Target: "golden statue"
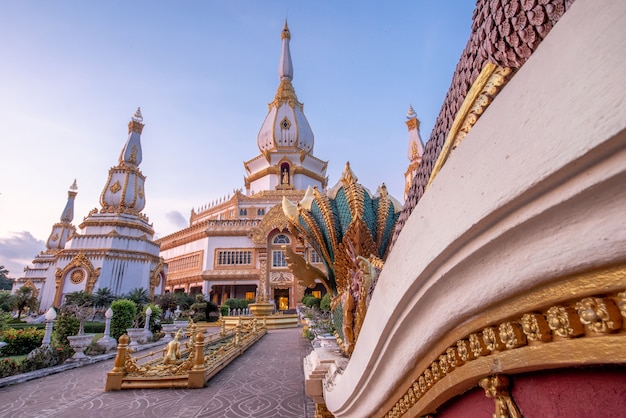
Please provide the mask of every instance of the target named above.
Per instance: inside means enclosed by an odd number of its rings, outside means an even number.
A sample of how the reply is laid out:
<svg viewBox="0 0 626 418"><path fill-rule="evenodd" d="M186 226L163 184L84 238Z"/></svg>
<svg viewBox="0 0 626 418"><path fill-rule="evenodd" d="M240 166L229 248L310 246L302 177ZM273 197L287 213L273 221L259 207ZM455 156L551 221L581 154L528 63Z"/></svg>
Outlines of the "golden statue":
<svg viewBox="0 0 626 418"><path fill-rule="evenodd" d="M182 336L182 329L179 329L175 335L174 339L168 343L165 349L164 348L165 356L164 354L163 364L167 365L170 364L175 364L180 358L180 341L179 341Z"/></svg>

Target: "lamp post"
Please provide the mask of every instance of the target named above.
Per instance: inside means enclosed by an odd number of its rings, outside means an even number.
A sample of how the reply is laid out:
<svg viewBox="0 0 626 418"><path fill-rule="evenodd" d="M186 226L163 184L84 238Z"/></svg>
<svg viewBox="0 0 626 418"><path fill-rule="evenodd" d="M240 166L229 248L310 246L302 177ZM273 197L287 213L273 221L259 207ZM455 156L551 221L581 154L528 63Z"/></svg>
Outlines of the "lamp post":
<svg viewBox="0 0 626 418"><path fill-rule="evenodd" d="M148 306L145 312L146 316L146 318L144 328L144 333L146 340L152 338L152 333L150 330L150 325L149 327L150 322L150 318L152 313L150 306Z"/></svg>
<svg viewBox="0 0 626 418"><path fill-rule="evenodd" d="M113 310L109 307L105 313L105 325L104 336L97 341L99 345L106 347L107 351L111 349L116 347L117 344L115 339L110 336L110 329L111 321L113 314Z"/></svg>
<svg viewBox="0 0 626 418"><path fill-rule="evenodd" d="M50 345L51 339L51 335L54 323L57 316L56 311L53 307L50 307L48 311L46 312L45 317L46 322L45 333L44 337L42 341L42 347L46 347Z"/></svg>

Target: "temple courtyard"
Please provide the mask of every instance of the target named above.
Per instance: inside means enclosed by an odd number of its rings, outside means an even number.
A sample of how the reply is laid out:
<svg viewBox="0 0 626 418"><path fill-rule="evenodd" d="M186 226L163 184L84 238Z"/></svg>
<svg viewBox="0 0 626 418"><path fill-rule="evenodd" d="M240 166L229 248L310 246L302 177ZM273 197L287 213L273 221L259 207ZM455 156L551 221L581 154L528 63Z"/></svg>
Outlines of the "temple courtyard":
<svg viewBox="0 0 626 418"><path fill-rule="evenodd" d="M207 387L200 389L177 389L104 391L106 375L113 367L113 359L91 364L17 384L0 388L0 417L65 417L70 416L93 417L233 417L313 417L315 407L311 400L305 396L302 360L311 350L309 342L302 338L300 327L290 329L270 330L263 338L207 383Z"/></svg>

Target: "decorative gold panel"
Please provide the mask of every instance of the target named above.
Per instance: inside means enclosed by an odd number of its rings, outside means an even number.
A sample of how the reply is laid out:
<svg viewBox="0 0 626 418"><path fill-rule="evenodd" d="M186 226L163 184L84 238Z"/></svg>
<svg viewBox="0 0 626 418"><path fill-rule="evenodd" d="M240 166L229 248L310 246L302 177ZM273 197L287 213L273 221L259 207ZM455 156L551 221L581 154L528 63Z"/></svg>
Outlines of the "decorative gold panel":
<svg viewBox="0 0 626 418"><path fill-rule="evenodd" d="M517 300L495 310L501 314L499 321L489 310L482 315L483 319L492 318L493 322L478 330L469 333L446 348L429 363L422 363L422 372L414 378L403 393L399 393L395 404L391 405L385 417L420 416L434 412L438 405L453 396L455 386L460 394L481 379L481 385L490 397L495 397L497 411L505 411L507 407L510 414L505 416L515 417L511 403L507 400L504 382L497 383L501 377L487 377L495 372L509 374L542 369L580 365L626 362L626 332L625 327L626 310L626 268L610 268L606 270L584 273L519 297L524 301ZM580 296L541 306L541 301L568 294ZM518 310L520 303L530 309L526 312L520 312L510 317L506 316L507 306L510 311ZM598 297L591 294L593 286L597 289ZM442 388L431 391L441 381Z"/></svg>

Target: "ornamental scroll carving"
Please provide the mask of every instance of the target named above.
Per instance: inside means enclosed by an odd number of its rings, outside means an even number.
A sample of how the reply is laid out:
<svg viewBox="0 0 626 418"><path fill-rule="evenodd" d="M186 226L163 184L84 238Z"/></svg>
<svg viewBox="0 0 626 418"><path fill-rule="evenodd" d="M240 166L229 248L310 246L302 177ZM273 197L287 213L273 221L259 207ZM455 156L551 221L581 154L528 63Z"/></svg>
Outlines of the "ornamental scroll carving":
<svg viewBox="0 0 626 418"><path fill-rule="evenodd" d="M469 334L464 338L458 340L441 354L414 380L412 384L386 415L387 418L400 417L422 399L438 381L455 372L462 370L463 366L477 360L494 356L492 368L499 369L498 353L523 348L529 345L549 347L552 342L566 340L577 342L584 340L588 336L594 338L594 342L601 340L601 336L626 335L622 326L626 317L626 290L599 297L587 297L564 302L539 311L525 313L516 318L494 324ZM496 416L509 417L521 416L508 395L508 383L506 376L496 375L482 379L480 385L485 389L487 396L494 398L496 405Z"/></svg>
<svg viewBox="0 0 626 418"><path fill-rule="evenodd" d="M251 230L250 237L257 246L265 246L267 243L267 238L270 232L276 229L280 231L288 230L289 222L282 210L281 205L277 205L270 209L257 226Z"/></svg>
<svg viewBox="0 0 626 418"><path fill-rule="evenodd" d="M81 250L63 269L57 268L55 275L56 289L54 303L56 306L60 306L62 301L61 298L65 281L68 280L72 281L72 279L77 280L79 274L86 274L86 282L84 292L89 294L92 293L100 273L101 267L95 268L91 262ZM76 276L73 276L74 272L81 272L76 274ZM82 277L79 283L83 281Z"/></svg>

